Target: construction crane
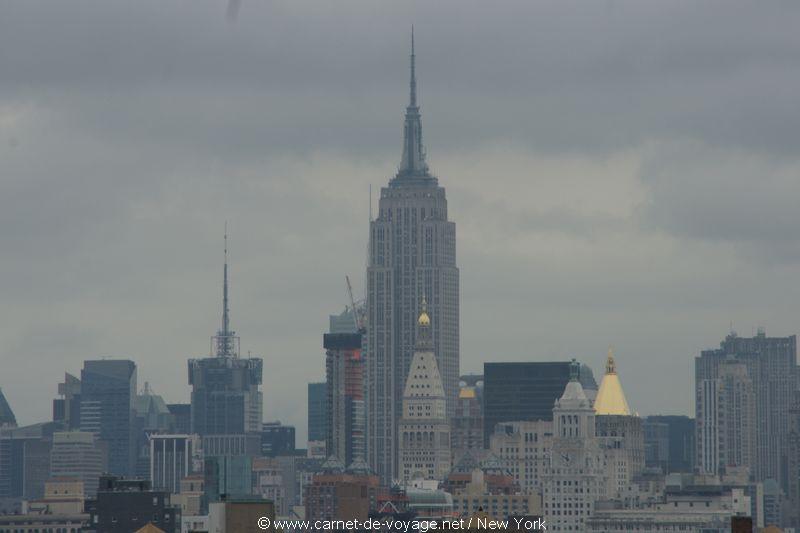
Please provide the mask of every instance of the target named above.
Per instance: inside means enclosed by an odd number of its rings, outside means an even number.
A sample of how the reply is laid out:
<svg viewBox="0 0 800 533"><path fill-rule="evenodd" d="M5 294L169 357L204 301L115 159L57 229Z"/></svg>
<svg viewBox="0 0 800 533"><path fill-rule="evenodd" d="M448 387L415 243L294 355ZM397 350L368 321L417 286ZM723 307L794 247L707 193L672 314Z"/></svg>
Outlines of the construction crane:
<svg viewBox="0 0 800 533"><path fill-rule="evenodd" d="M364 331L363 317L360 314L357 309L353 294L352 286L348 275L345 276L349 296L351 305L351 310L353 315L354 323L357 331L360 332Z"/></svg>

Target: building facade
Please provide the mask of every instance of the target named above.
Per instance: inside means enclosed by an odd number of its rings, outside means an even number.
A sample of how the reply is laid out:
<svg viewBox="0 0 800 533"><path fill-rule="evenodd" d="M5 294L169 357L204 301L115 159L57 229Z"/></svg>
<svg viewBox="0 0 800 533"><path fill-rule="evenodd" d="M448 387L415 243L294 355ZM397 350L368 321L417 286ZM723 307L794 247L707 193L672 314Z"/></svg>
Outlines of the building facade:
<svg viewBox="0 0 800 533"><path fill-rule="evenodd" d="M73 478L83 482L84 491L88 497L94 497L97 491L100 476L106 471L106 458L103 450L92 433L76 431L58 432L53 434L53 445L50 457L50 476L54 478Z"/></svg>
<svg viewBox="0 0 800 533"><path fill-rule="evenodd" d="M551 450L553 438L553 421L538 420L533 421L505 422L495 425L495 431L490 438L490 453L499 458L511 474L523 493L528 494L542 494L542 480L549 462L549 455Z"/></svg>
<svg viewBox="0 0 800 533"><path fill-rule="evenodd" d="M603 377L594 403L596 435L605 453L606 473L606 497L619 497L632 486L634 478L643 472L645 462L644 435L641 418L633 414L629 406L616 370L616 363L610 349L606 365L606 371Z"/></svg>
<svg viewBox="0 0 800 533"><path fill-rule="evenodd" d="M446 395L433 348L432 336L430 332L431 320L423 297L422 310L418 319L417 343L405 386L402 404L403 412L399 423L400 453L399 475L405 485L415 479L443 480L451 470L450 427L446 414Z"/></svg>
<svg viewBox="0 0 800 533"><path fill-rule="evenodd" d="M504 363L484 363L484 446L488 448L490 437L496 425L501 422L552 420L554 403L561 395L570 379L570 362L504 362Z"/></svg>
<svg viewBox="0 0 800 533"><path fill-rule="evenodd" d="M398 172L381 191L377 217L370 222L369 251L367 274L367 346L368 352L366 393L368 422L367 426L369 463L385 483L396 477L398 465L398 425L401 415L403 391L414 351L418 303L426 297L433 320L431 326L431 341L442 376L447 402L447 419L452 418L458 393L459 363L459 271L456 265L456 224L448 220L445 190L430 172L425 159L419 108L416 98L415 59L412 36L410 99L405 116L403 152Z"/></svg>
<svg viewBox="0 0 800 533"><path fill-rule="evenodd" d="M359 333L330 333L324 335L323 344L326 351L327 413L326 453L337 457L344 465L349 465L357 458L365 459L365 426L364 391L364 360L361 349L363 336Z"/></svg>
<svg viewBox="0 0 800 533"><path fill-rule="evenodd" d="M694 471L695 444L695 422L693 418L679 415L651 415L644 420L643 427L645 438L645 460L647 468L659 468L664 474L679 472L690 473Z"/></svg>
<svg viewBox="0 0 800 533"><path fill-rule="evenodd" d="M150 457L149 476L153 489L165 491L174 494L181 492L181 480L190 475L202 472L202 463L203 459L200 438L196 435L181 435L160 434L149 436Z"/></svg>
<svg viewBox="0 0 800 533"><path fill-rule="evenodd" d="M327 404L328 398L326 381L319 383L309 383L307 394L308 405L307 424L307 441L325 441L327 434Z"/></svg>
<svg viewBox="0 0 800 533"><path fill-rule="evenodd" d="M188 363L189 384L192 388L191 397L191 432L200 436L213 435L225 435L261 432L263 399L260 387L262 382L263 362L261 358L255 357L241 358L239 354L239 338L230 327L230 317L228 305L228 280L227 243L225 249L222 324L221 328L212 339L215 352L214 356L198 359L190 359Z"/></svg>
<svg viewBox="0 0 800 533"><path fill-rule="evenodd" d="M137 374L135 362L128 360L116 360L107 359L85 361L81 374L80 430L84 432L91 432L108 446L108 473L121 476L130 476L134 474L136 455L136 437L134 419L134 404L137 387Z"/></svg>
<svg viewBox="0 0 800 533"><path fill-rule="evenodd" d="M455 413L451 423L451 442L453 461L458 462L462 455L468 450L483 450L484 419L483 412L483 375L477 375L461 376L459 387L459 394L455 409Z"/></svg>
<svg viewBox="0 0 800 533"><path fill-rule="evenodd" d="M606 497L606 472L604 452L596 435L595 412L579 381L579 365L573 361L571 368L571 378L553 409L553 441L544 478L544 514L548 519L548 531L585 531L587 521L593 513L595 502Z"/></svg>
<svg viewBox="0 0 800 533"><path fill-rule="evenodd" d="M787 469L789 450L789 416L797 384L797 364L796 337L767 337L762 329L758 334L751 338L742 338L733 333L727 336L718 349L704 351L695 359L696 425L696 465L699 471L719 471L720 467L748 467L755 481L776 480L784 491L794 479Z"/></svg>

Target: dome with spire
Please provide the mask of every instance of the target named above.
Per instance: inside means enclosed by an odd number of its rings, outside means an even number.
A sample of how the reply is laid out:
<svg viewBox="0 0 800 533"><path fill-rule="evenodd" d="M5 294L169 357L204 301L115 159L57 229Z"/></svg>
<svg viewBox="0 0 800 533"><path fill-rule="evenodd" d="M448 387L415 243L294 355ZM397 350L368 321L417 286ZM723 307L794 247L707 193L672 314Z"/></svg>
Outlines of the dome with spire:
<svg viewBox="0 0 800 533"><path fill-rule="evenodd" d="M421 304L421 310L420 314L418 318L418 325L422 327L430 327L430 318L427 312L427 303L425 297L423 296Z"/></svg>
<svg viewBox="0 0 800 533"><path fill-rule="evenodd" d="M606 372L602 379L597 395L595 399L594 408L597 415L615 415L630 416L631 412L616 371L616 366L612 349L609 347L606 366Z"/></svg>

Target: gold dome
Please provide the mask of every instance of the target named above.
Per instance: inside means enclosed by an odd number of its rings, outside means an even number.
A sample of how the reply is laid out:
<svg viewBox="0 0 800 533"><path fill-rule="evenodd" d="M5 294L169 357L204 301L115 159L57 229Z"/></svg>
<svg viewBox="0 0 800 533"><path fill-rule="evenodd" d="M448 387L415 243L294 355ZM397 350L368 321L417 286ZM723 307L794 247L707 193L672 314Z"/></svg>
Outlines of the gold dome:
<svg viewBox="0 0 800 533"><path fill-rule="evenodd" d="M430 318L427 312L427 302L424 294L421 301L421 312L418 319L418 325L428 327L430 326Z"/></svg>
<svg viewBox="0 0 800 533"><path fill-rule="evenodd" d="M422 311L418 319L418 325L421 326L426 326L426 327L430 326L430 318L426 311Z"/></svg>

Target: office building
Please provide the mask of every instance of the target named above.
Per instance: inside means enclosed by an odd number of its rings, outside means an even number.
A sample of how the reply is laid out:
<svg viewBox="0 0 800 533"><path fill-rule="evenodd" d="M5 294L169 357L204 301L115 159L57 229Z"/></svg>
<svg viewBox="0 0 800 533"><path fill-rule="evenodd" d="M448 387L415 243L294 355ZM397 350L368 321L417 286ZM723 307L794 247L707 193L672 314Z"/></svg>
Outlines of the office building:
<svg viewBox="0 0 800 533"><path fill-rule="evenodd" d="M616 363L610 348L606 364L606 369L594 402L596 435L601 446L605 450L606 479L607 485L605 491L607 497L619 497L632 486L634 478L640 475L644 469L644 437L641 418L631 412L616 369Z"/></svg>
<svg viewBox="0 0 800 533"><path fill-rule="evenodd" d="M460 378L458 399L456 403L454 416L452 420L451 439L452 454L454 462L458 462L461 456L468 450L483 450L484 421L483 408L483 375L467 375Z"/></svg>
<svg viewBox="0 0 800 533"><path fill-rule="evenodd" d="M191 433L203 436L210 435L231 435L261 432L262 416L262 395L261 390L263 360L256 357L241 358L239 354L239 338L230 327L230 316L228 304L228 284L227 239L226 235L225 256L223 275L223 294L222 327L211 340L215 350L214 356L197 359L190 359L188 363L189 383L192 387L191 398Z"/></svg>
<svg viewBox="0 0 800 533"><path fill-rule="evenodd" d="M332 456L320 467L320 471L313 475L311 483L305 487L304 502L307 520L367 520L370 510L376 508L379 489L379 479L373 474L348 472L337 458Z"/></svg>
<svg viewBox="0 0 800 533"><path fill-rule="evenodd" d="M570 367L570 380L553 408L553 441L543 482L544 516L548 517L548 531L584 531L587 521L592 514L596 501L605 498L606 472L604 452L596 435L595 412L579 381L580 367L574 360Z"/></svg>
<svg viewBox="0 0 800 533"><path fill-rule="evenodd" d="M187 403L177 403L175 404L167 404L167 408L172 416L172 425L170 428L169 432L175 434L191 434L191 404Z"/></svg>
<svg viewBox="0 0 800 533"><path fill-rule="evenodd" d="M203 457L199 436L193 435L150 434L149 439L149 478L153 489L175 494L180 492L182 480L186 477L195 474L202 473L202 465Z"/></svg>
<svg viewBox="0 0 800 533"><path fill-rule="evenodd" d="M324 441L327 436L327 404L328 398L326 381L319 383L308 383L308 392L307 437L307 441Z"/></svg>
<svg viewBox="0 0 800 533"><path fill-rule="evenodd" d="M494 433L490 437L490 451L506 468L523 493L527 494L542 493L542 480L548 465L548 457L552 445L553 435L553 421L538 420L536 421L502 422L496 425Z"/></svg>
<svg viewBox="0 0 800 533"><path fill-rule="evenodd" d="M208 531L215 533L237 533L258 530L258 520L262 517L268 518L272 523L275 519L275 509L272 502L259 498L239 498L226 498L220 501L214 502L209 505L208 524Z"/></svg>
<svg viewBox="0 0 800 533"><path fill-rule="evenodd" d="M554 403L561 395L570 378L570 362L503 362L501 363L484 363L484 446L489 447L489 439L496 425L501 422L552 420ZM582 364L579 371L581 384L585 395L587 389L597 389L596 384L589 368Z"/></svg>
<svg viewBox="0 0 800 533"><path fill-rule="evenodd" d="M137 388L137 374L135 362L128 360L85 360L81 375L80 431L93 433L97 438L105 443L108 449L108 472L114 475L123 476L133 476L137 450L133 408Z"/></svg>
<svg viewBox="0 0 800 533"><path fill-rule="evenodd" d="M0 499L38 499L43 497L45 482L49 476L50 464L50 455L53 434L57 429L57 425L53 421L19 427L8 427L0 429Z"/></svg>
<svg viewBox="0 0 800 533"><path fill-rule="evenodd" d="M443 381L447 402L447 421L453 417L458 391L459 363L459 271L456 265L456 226L448 217L445 190L429 170L423 145L421 121L416 91L415 58L412 36L410 100L406 109L402 158L397 174L381 189L377 217L370 222L367 277L367 388L367 425L369 464L385 483L396 477L398 465L398 425L401 415L403 391L414 351L418 304L425 296L432 317L431 340Z"/></svg>
<svg viewBox="0 0 800 533"><path fill-rule="evenodd" d="M745 338L731 333L721 342L719 349L705 350L695 360L697 468L703 471L712 471L729 462L746 461L747 449L753 443L735 442L731 448L725 440L731 424L751 425L755 434L755 451L750 471L755 481L776 480L784 492L795 479L788 471L789 439L789 416L797 384L797 360L796 337L768 337L762 328L755 337ZM729 408L734 411L725 415L726 426L714 425L714 414ZM752 408L748 399L752 395L755 399L755 416L751 418ZM746 375L739 366L725 367L728 372L722 371L725 365L738 363L746 367ZM734 405L727 405L733 396Z"/></svg>
<svg viewBox="0 0 800 533"><path fill-rule="evenodd" d="M61 423L65 431L72 431L80 429L81 394L81 380L69 373L65 373L64 383L58 383L58 392L59 398L53 399L53 421Z"/></svg>
<svg viewBox="0 0 800 533"><path fill-rule="evenodd" d="M645 437L645 463L647 468L658 468L665 474L679 472L690 473L694 471L695 437L695 428L694 419L686 416L674 415L652 415L645 418L643 422L643 429Z"/></svg>
<svg viewBox="0 0 800 533"><path fill-rule="evenodd" d="M400 451L399 477L406 486L414 479L435 480L442 481L451 469L450 427L446 414L446 396L434 351L430 329L432 321L427 311L426 302L423 297L421 312L418 319L417 341L403 396L402 407L402 414L399 425Z"/></svg>
<svg viewBox="0 0 800 533"><path fill-rule="evenodd" d="M76 431L54 433L52 450L50 456L50 477L55 478L69 478L82 481L85 494L90 498L96 495L100 477L107 469L106 447L100 444L92 433Z"/></svg>
<svg viewBox="0 0 800 533"><path fill-rule="evenodd" d="M12 427L16 427L17 424L15 416L1 388L0 389L0 428Z"/></svg>
<svg viewBox="0 0 800 533"><path fill-rule="evenodd" d="M326 451L328 455L334 455L346 466L358 459L366 459L365 446L364 376L364 361L362 349L362 333L330 333L323 336L323 345L326 351L326 363L327 417Z"/></svg>
<svg viewBox="0 0 800 533"><path fill-rule="evenodd" d="M280 421L275 421L262 424L261 441L261 455L268 457L274 457L282 455L294 455L296 448L295 426L283 425Z"/></svg>
<svg viewBox="0 0 800 533"><path fill-rule="evenodd" d="M119 479L113 476L102 476L96 498L86 502L86 511L89 515L89 527L83 531L98 533L131 533L151 523L167 533L180 533L180 513L178 509L170 505L169 492L152 490L148 481Z"/></svg>

